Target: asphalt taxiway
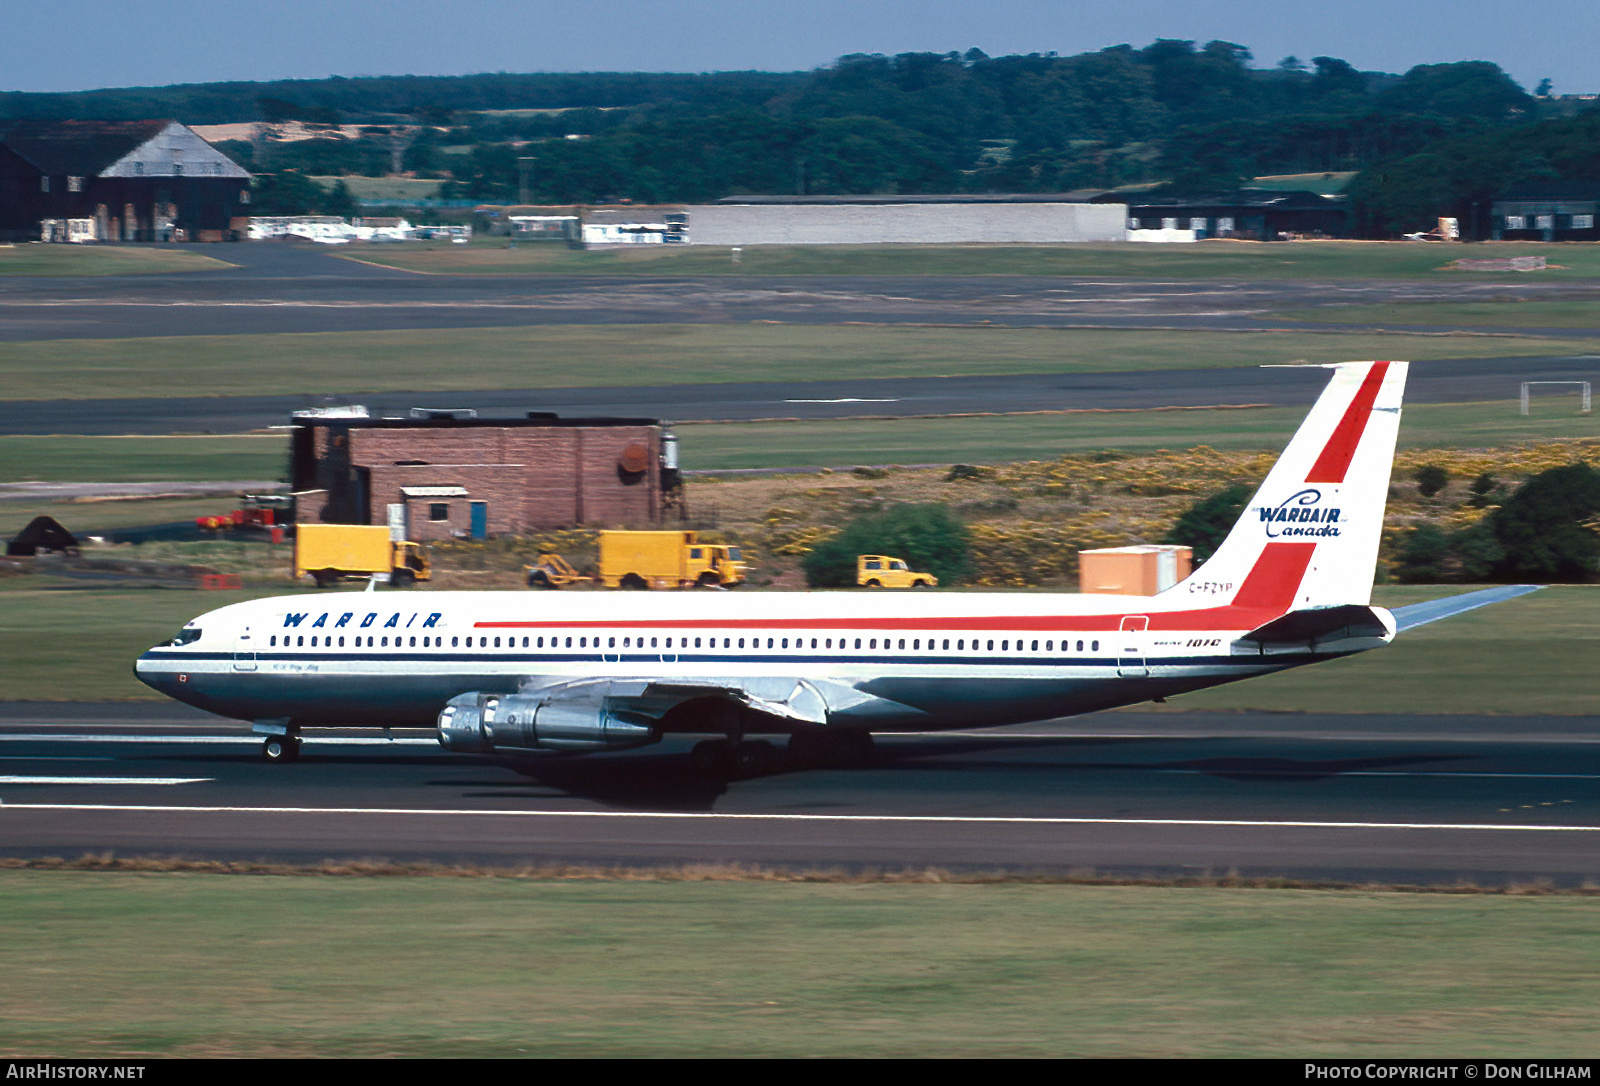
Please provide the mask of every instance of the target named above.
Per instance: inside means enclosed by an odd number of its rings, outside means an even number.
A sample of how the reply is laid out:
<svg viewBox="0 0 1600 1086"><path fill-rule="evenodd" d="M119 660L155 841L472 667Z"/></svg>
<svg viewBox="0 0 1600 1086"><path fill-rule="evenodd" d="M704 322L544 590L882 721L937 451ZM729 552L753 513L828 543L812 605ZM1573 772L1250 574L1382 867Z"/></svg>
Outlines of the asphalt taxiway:
<svg viewBox="0 0 1600 1086"><path fill-rule="evenodd" d="M1600 877L1600 741L1595 718L1362 716L1327 714L1115 713L989 731L880 737L875 760L850 769L786 770L734 782L711 781L693 769L686 738L631 752L573 757L496 757L447 754L423 731L311 733L299 763L266 766L245 726L174 706L12 704L0 706L0 856L72 858L84 853L306 863L355 858L503 865L571 863L609 867L736 864L802 869L951 869L1164 876L1221 875L1421 884L1583 883Z"/></svg>
<svg viewBox="0 0 1600 1086"><path fill-rule="evenodd" d="M938 416L955 414L1257 405L1304 407L1313 401L1327 377L1322 369L1282 370L1266 382L1253 367L1171 371L1005 375L553 389L422 391L351 396L375 415L404 415L412 407L473 408L485 416L517 416L529 411L555 412L565 417L608 416L663 418L678 422ZM233 433L286 424L291 412L313 405L310 396L251 396L27 401L12 401L0 415L0 435ZM1515 402L1521 381L1593 381L1600 372L1600 356L1553 356L1549 357L1457 359L1412 363L1407 403Z"/></svg>
<svg viewBox="0 0 1600 1086"><path fill-rule="evenodd" d="M801 324L864 323L1236 330L1259 330L1293 325L1275 314L1317 308L1336 321L1340 306L1440 301L1465 302L1516 299L1600 300L1600 286L1584 282L1451 276L1433 280L1333 279L1173 279L1091 276L765 276L761 275L647 276L473 274L424 275L363 263L319 245L245 243L189 247L228 266L180 273L73 278L9 277L0 280L0 340L19 340L503 327L573 324L792 322ZM1501 330L1523 335L1573 336L1575 328L1519 328ZM1301 330L1371 329L1371 323L1318 323ZM1441 326L1386 324L1392 330L1441 331Z"/></svg>
<svg viewBox="0 0 1600 1086"><path fill-rule="evenodd" d="M1503 298L1600 299L1600 287L1571 282L1423 281L1175 281L1073 277L977 276L634 277L479 275L420 275L348 260L321 246L259 243L196 248L233 264L205 271L144 276L0 279L0 341L328 331L383 331L585 323L608 324L765 322L1083 328L1373 331L1375 324L1288 323L1273 314L1286 309L1323 309L1336 314L1338 305ZM1303 406L1314 398L1320 376L1285 373L1264 385L1252 368L1091 373L507 390L423 390L357 396L375 414L402 414L411 407L472 407L488 415L547 411L569 416L636 416L693 421L929 415L1262 404ZM309 395L12 401L0 416L0 435L240 432L284 423L292 410L317 405ZM1551 356L1414 362L1408 397L1413 404L1513 400L1521 381L1592 380L1596 356ZM1518 335L1571 337L1575 329L1520 329ZM1457 331L1452 328L1384 325L1392 330Z"/></svg>

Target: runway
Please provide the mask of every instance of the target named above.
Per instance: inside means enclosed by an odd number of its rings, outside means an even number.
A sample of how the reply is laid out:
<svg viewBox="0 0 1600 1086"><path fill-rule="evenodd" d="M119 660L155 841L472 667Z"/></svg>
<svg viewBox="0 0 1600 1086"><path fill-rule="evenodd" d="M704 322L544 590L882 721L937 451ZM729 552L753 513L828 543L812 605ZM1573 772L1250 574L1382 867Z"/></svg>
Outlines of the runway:
<svg viewBox="0 0 1600 1086"><path fill-rule="evenodd" d="M1255 331L1291 327L1311 331L1371 330L1373 324L1300 324L1273 315L1284 310L1431 301L1470 302L1506 299L1596 300L1600 287L1569 281L1453 277L1430 280L1174 280L1079 276L760 276L423 275L359 263L314 245L250 243L190 249L239 266L170 274L73 278L0 277L0 341L278 333L517 327L557 324L733 323L771 321L805 324L863 323L1023 327L1158 328ZM1474 331L1571 338L1583 329L1477 327ZM1442 326L1385 324L1391 331L1453 331Z"/></svg>
<svg viewBox="0 0 1600 1086"><path fill-rule="evenodd" d="M0 278L0 341L295 332L494 327L565 323L706 323L769 322L1099 328L1372 330L1370 325L1287 323L1270 315L1277 310L1357 303L1492 299L1514 289L1519 297L1592 298L1600 293L1585 284L1476 281L1164 281L1051 277L830 276L768 277L427 276L343 260L319 246L260 244L200 247L202 252L240 265L180 274L73 279ZM487 415L548 411L567 416L633 416L689 422L827 418L1242 404L1305 405L1320 385L1316 374L1285 374L1264 386L1252 368L1156 371L507 390L423 390L358 396L376 414L403 414L413 406L472 407ZM0 419L0 435L236 433L285 423L291 411L315 404L306 395L11 401ZM1594 355L1442 360L1414 364L1408 399L1415 404L1513 400L1523 380L1564 381L1594 379ZM1518 334L1571 336L1574 329L1517 329Z"/></svg>
<svg viewBox="0 0 1600 1086"><path fill-rule="evenodd" d="M0 854L16 857L115 855L299 862L357 858L505 865L566 863L613 867L737 864L800 869L938 869L1149 876L1220 875L1430 884L1579 883L1600 877L1600 740L1593 718L1356 716L1320 714L1116 713L982 732L879 737L878 758L860 768L778 772L732 783L712 782L692 770L686 738L633 752L577 757L500 758L446 754L422 731L311 733L300 763L265 766L244 726L177 707L13 704L0 707Z"/></svg>

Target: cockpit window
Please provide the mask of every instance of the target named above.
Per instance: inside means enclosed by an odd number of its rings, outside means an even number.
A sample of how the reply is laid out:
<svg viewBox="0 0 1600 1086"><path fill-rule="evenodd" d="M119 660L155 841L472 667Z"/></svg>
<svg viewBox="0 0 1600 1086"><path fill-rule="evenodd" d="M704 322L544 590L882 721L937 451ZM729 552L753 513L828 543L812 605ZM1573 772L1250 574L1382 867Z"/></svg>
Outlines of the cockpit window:
<svg viewBox="0 0 1600 1086"><path fill-rule="evenodd" d="M172 646L180 646L189 644L198 640L201 636L202 630L197 627L186 627L179 632L170 643Z"/></svg>

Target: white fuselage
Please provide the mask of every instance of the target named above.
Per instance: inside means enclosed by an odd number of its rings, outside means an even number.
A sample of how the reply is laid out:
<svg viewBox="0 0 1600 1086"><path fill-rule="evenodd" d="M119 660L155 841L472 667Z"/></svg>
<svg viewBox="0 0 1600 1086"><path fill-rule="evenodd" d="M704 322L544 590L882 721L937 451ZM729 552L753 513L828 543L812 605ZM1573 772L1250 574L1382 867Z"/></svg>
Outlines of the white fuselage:
<svg viewBox="0 0 1600 1086"><path fill-rule="evenodd" d="M938 593L899 596L844 592L735 594L715 593L355 593L284 596L232 605L203 615L185 629L193 640L155 647L138 660L139 679L180 700L229 716L313 724L428 724L451 698L469 691L509 693L574 680L605 678L760 685L806 680L861 694L832 697L827 715L884 728L968 727L1058 716L1128 704L1373 647L1387 639L1367 637L1263 648L1238 638L1277 613L1230 605L1208 607L1202 590L1197 598Z"/></svg>

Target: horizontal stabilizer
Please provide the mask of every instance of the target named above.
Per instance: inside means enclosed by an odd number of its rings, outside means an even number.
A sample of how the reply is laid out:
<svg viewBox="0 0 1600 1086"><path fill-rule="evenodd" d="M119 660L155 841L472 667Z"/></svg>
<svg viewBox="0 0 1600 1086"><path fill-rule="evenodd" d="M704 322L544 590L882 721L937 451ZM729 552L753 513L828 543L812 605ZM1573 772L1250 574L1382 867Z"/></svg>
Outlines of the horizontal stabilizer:
<svg viewBox="0 0 1600 1086"><path fill-rule="evenodd" d="M1543 585L1511 585L1490 588L1397 608L1392 611L1399 631L1406 631L1442 619L1525 595L1540 589Z"/></svg>
<svg viewBox="0 0 1600 1086"><path fill-rule="evenodd" d="M1294 643L1307 642L1337 633L1341 637L1387 637L1388 629L1381 616L1374 608L1363 605L1342 605L1290 612L1245 634L1242 639L1264 643Z"/></svg>

